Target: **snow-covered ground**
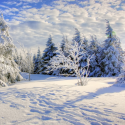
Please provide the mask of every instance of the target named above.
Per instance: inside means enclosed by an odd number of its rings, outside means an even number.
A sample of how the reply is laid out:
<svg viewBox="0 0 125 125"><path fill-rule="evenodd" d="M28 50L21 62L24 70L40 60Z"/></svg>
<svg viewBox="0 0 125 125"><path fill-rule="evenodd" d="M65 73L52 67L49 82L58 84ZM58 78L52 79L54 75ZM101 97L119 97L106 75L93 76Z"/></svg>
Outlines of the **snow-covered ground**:
<svg viewBox="0 0 125 125"><path fill-rule="evenodd" d="M12 85L8 87L0 88L0 125L36 125L34 124L41 125L97 125L125 125L125 88L112 86L116 79L114 78L90 78L89 84L86 86L76 86L77 80L75 77L64 78L66 77L58 77L43 75L37 75L33 74L35 75L31 75L31 81L22 81ZM29 76L25 73L21 73L25 78Z"/></svg>

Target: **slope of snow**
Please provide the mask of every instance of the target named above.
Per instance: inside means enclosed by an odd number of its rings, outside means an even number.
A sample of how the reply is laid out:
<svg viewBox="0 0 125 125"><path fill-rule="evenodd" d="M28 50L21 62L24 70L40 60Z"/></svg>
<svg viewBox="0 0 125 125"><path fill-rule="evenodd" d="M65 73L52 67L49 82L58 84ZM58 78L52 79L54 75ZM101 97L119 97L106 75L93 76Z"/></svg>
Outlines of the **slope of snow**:
<svg viewBox="0 0 125 125"><path fill-rule="evenodd" d="M39 75L33 74L35 75L31 75L31 81L22 81L8 87L0 88L0 125L36 125L34 124L41 125L125 125L125 88L112 86L112 84L117 80L114 78L90 78L89 84L86 86L76 86L77 80L75 77L68 78L62 77L57 77L45 75ZM25 72L21 74L26 78L28 78L28 76Z"/></svg>

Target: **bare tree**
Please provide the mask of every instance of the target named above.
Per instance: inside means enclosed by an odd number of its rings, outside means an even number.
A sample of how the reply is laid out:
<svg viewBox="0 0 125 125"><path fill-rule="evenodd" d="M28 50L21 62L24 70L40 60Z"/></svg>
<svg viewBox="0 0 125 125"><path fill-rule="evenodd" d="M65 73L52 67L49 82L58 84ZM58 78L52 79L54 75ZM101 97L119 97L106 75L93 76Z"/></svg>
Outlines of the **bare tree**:
<svg viewBox="0 0 125 125"><path fill-rule="evenodd" d="M23 72L24 71L29 73L29 78L28 78L30 82L30 74L33 73L34 68L33 63L33 59L32 55L31 50L26 50L23 44L22 44L18 42L19 46L20 44L22 55L23 53L22 61L21 59L19 63L21 68L23 68Z"/></svg>
<svg viewBox="0 0 125 125"><path fill-rule="evenodd" d="M66 69L73 69L75 73L78 78L78 85L81 85L82 86L87 84L88 82L88 78L87 78L89 74L89 66L90 58L92 57L88 56L87 63L88 64L84 67L80 67L80 61L82 57L83 57L86 52L85 50L81 51L81 47L83 47L76 42L75 41L73 45L68 45L70 49L71 48L69 51L69 55L67 56L65 56L64 52L60 49L57 50L57 52L58 54L51 59L50 62L51 65L48 68L48 70L51 70L57 73L59 72L57 71L61 68Z"/></svg>

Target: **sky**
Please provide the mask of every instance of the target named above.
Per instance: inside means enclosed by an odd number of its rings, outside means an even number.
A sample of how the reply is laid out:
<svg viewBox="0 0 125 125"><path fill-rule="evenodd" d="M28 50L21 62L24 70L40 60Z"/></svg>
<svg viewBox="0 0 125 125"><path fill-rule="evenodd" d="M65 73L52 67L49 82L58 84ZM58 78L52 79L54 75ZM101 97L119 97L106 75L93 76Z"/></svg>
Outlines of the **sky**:
<svg viewBox="0 0 125 125"><path fill-rule="evenodd" d="M17 42L18 42L24 45L24 46L32 51L32 53L36 53L38 49L39 46L42 53L46 46L46 43L48 39L49 35L52 35L54 44L58 45L61 43L63 35L67 37L69 41L72 41L73 36L75 33L75 28L76 28L80 31L82 36L86 36L89 40L90 39L90 35L96 35L98 39L98 41L102 43L106 38L105 32L106 30L106 23L105 19L109 20L111 26L115 32L118 38L119 37L120 39L122 48L125 49L125 0L0 0L0 11L2 11L5 20L10 28L9 29L9 33L13 39L13 43L18 47L19 47Z"/></svg>

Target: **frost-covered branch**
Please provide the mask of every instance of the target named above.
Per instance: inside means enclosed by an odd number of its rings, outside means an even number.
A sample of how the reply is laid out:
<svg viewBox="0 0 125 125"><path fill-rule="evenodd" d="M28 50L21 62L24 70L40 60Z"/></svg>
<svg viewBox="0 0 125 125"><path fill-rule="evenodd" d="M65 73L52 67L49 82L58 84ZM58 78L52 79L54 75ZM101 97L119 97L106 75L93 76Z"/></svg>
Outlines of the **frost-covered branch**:
<svg viewBox="0 0 125 125"><path fill-rule="evenodd" d="M59 69L61 68L66 69L70 69L74 70L75 73L79 80L78 81L78 85L82 85L82 86L87 84L88 83L88 79L87 78L89 74L89 67L90 57L88 57L87 61L87 65L84 67L80 67L80 61L82 57L83 57L86 52L87 51L83 50L82 46L80 45L76 42L75 41L73 45L69 45L71 49L69 51L69 55L67 57L65 56L63 51L60 49L57 50L57 52L58 54L51 59L50 62L51 66L48 67L49 71L51 68L51 70L56 72L57 75Z"/></svg>
<svg viewBox="0 0 125 125"><path fill-rule="evenodd" d="M30 50L28 52L24 47L24 45L18 42L18 44L19 44L22 51L23 55L24 56L22 60L20 60L19 65L19 66L23 66L19 68L22 68L26 70L27 69L28 74L29 72L29 82L30 80L30 75L33 71L32 72L33 68L33 63L32 54Z"/></svg>

